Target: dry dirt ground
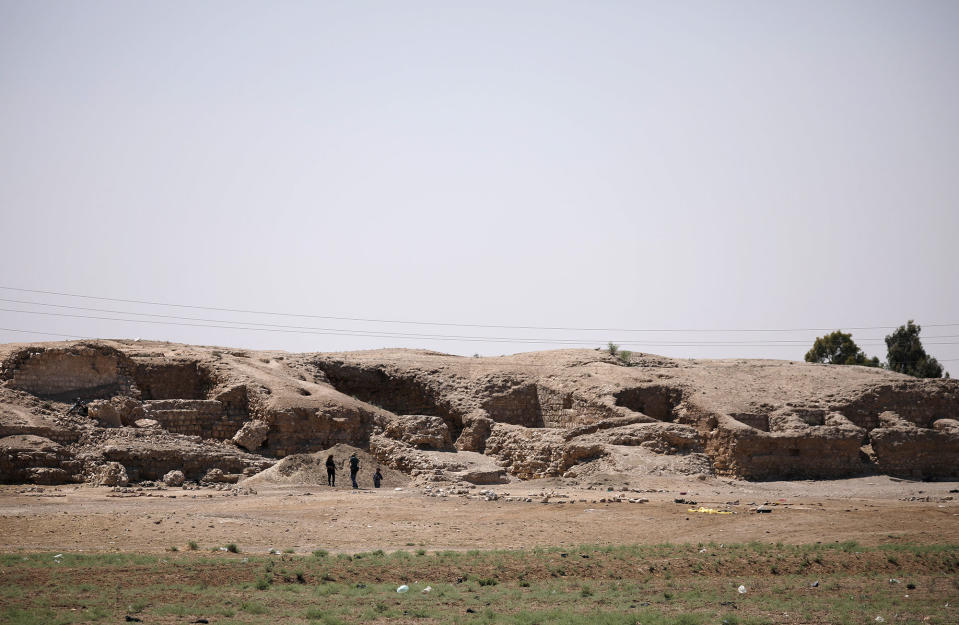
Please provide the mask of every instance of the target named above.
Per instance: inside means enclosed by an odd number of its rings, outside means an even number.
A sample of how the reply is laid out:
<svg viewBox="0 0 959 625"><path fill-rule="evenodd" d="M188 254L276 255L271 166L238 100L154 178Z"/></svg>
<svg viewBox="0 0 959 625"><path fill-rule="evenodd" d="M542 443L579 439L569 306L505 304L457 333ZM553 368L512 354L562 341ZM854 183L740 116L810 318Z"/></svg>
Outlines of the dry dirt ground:
<svg viewBox="0 0 959 625"><path fill-rule="evenodd" d="M652 478L628 485L630 498L648 497L649 503L600 503L628 487L611 476L606 484L589 489L557 479L475 488L472 496L426 497L419 488L352 489L313 484L285 485L257 484L255 494L233 494L212 489L184 490L177 488L121 492L109 488L86 486L32 487L0 486L0 551L161 552L175 546L182 550L192 540L203 550L234 543L245 553L265 553L272 548L307 553L317 549L345 552L418 548L427 550L506 549L587 544L740 543L752 541L802 543L857 541L865 546L897 542L959 544L959 482L909 482L880 476L845 480L753 483L723 479ZM485 488L510 498L529 497L534 501L486 501L475 497ZM718 508L734 501L729 516L691 511L693 507ZM766 502L772 504L768 515L749 512L752 506ZM695 501L696 505L674 503L676 498ZM553 493L548 504L541 502L543 493Z"/></svg>

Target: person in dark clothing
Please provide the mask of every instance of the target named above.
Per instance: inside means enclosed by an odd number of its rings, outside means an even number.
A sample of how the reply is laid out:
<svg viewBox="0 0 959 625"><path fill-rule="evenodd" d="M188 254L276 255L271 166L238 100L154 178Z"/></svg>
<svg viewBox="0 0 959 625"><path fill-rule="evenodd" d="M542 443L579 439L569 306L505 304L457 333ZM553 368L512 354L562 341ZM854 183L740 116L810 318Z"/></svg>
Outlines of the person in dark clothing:
<svg viewBox="0 0 959 625"><path fill-rule="evenodd" d="M358 485L356 479L357 474L359 470L359 460L355 452L349 457L350 475L352 484L352 488L357 489Z"/></svg>
<svg viewBox="0 0 959 625"><path fill-rule="evenodd" d="M87 416L88 412L87 407L85 403L82 399L78 397L72 406L68 409L67 414L76 414L82 416Z"/></svg>
<svg viewBox="0 0 959 625"><path fill-rule="evenodd" d="M375 488L380 488L381 482L383 477L381 471L379 467L377 467L376 471L373 476L373 482Z"/></svg>
<svg viewBox="0 0 959 625"><path fill-rule="evenodd" d="M326 460L326 466L328 481L328 486L335 487L335 474L336 470L334 458L331 453Z"/></svg>

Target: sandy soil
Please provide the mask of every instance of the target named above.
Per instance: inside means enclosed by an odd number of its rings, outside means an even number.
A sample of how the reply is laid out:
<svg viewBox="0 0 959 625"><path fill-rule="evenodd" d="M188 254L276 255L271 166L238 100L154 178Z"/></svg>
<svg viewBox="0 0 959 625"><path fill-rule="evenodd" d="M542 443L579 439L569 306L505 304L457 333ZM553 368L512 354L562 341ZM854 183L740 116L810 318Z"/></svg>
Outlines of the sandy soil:
<svg viewBox="0 0 959 625"><path fill-rule="evenodd" d="M158 552L196 540L202 550L235 542L244 552L261 553L273 548L308 552L320 548L336 551L415 548L439 549L484 549L577 544L739 542L753 541L804 543L854 540L869 545L900 542L959 543L959 491L959 482L911 482L878 477L819 482L810 481L749 483L723 479L652 478L628 486L643 493L630 492L628 496L649 498L649 503L600 503L599 499L618 494L625 485L611 477L608 482L615 492L607 492L605 483L591 490L559 480L541 480L488 488L502 495L532 497L534 502L486 501L461 497L425 497L420 489L333 489L318 485L257 485L256 494L234 495L218 490L144 490L145 497L89 486L34 487L0 486L0 550L125 551ZM713 515L688 511L692 506L673 502L678 497L712 508L738 500L731 515ZM774 503L770 514L749 513L750 504ZM542 493L555 493L549 503L541 503Z"/></svg>

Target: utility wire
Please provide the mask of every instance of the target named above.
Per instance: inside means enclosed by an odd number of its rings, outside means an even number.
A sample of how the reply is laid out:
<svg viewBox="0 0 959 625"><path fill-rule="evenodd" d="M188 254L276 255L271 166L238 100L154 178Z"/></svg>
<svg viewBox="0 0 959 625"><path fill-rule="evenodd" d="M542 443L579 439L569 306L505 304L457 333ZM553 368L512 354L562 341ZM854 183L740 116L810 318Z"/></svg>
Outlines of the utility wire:
<svg viewBox="0 0 959 625"><path fill-rule="evenodd" d="M127 319L94 315L84 315L0 308L0 312L7 312L25 314L134 323L238 330L282 333L289 334L343 336L373 338L404 339L421 339L491 343L579 345L595 345L597 341L582 341L559 339L506 338L484 337L466 337L431 335L407 335L396 333L362 333L330 330L318 331L303 329L291 329L267 327L256 327L250 324L240 325L225 325L202 323L189 323L181 321L163 321L144 319ZM806 341L757 343L743 342L672 342L626 341L621 344L642 346L736 346L796 347L795 343L805 344ZM959 342L926 342L932 345L953 345Z"/></svg>
<svg viewBox="0 0 959 625"><path fill-rule="evenodd" d="M416 338L446 340L481 340L503 342L509 341L566 344L594 344L596 340L551 339L544 341L539 337L501 337L423 334L417 333L374 331L275 324L180 316L65 305L14 299L0 298L2 302L104 313L202 322L218 324L229 324L253 327L276 328L291 330L306 330L326 332L348 332L350 336L368 336L380 338ZM639 342L617 340L613 343L674 346L672 345L752 345L759 346L777 343L803 345L808 344L809 340L771 339L759 339L746 341L672 341L668 342L653 340ZM947 338L959 338L959 335L938 335L926 337L926 339ZM860 339L860 343L867 344L871 341L882 341L879 337ZM29 314L33 311L21 311Z"/></svg>
<svg viewBox="0 0 959 625"><path fill-rule="evenodd" d="M4 290L106 301L147 305L250 314L363 322L437 326L512 329L569 331L638 332L766 332L832 331L837 328L812 328L766 329L755 328L745 329L712 329L692 328L686 329L664 328L637 329L633 328L601 328L515 325L481 324L385 319L264 311L205 306L130 299L104 297L35 289L27 289L0 285L0 289ZM845 326L849 330L879 330L894 329L899 326L869 326L853 327ZM959 322L954 323L922 324L931 327L959 326Z"/></svg>
<svg viewBox="0 0 959 625"><path fill-rule="evenodd" d="M554 367L554 365L543 363L519 363L511 361L503 363L496 363L474 362L473 358L466 356L460 356L453 354L437 354L442 357L450 357L466 359L470 365L509 366L533 366ZM94 340L106 340L101 338L70 334L54 333L36 330L29 330L0 327L0 331L4 331L20 333L62 337L67 338ZM431 364L435 364L436 360L426 360L404 359L404 362L415 362ZM668 357L672 360L715 360L711 358L694 358ZM935 358L939 362L948 362L959 361L959 358ZM728 357L719 360L739 360L743 359L747 360L750 358ZM496 358L494 355L490 357L483 357L483 359ZM272 351L270 350L250 350L253 351Z"/></svg>

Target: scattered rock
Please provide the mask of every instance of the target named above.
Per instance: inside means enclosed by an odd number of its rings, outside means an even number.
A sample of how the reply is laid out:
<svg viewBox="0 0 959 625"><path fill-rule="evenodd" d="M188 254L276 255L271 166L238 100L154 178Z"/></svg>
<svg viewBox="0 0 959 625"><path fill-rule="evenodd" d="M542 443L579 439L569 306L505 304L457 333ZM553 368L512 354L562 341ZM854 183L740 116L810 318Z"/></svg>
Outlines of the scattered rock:
<svg viewBox="0 0 959 625"><path fill-rule="evenodd" d="M163 475L162 482L168 486L178 487L183 485L185 481L185 477L182 471L178 470L173 470Z"/></svg>

